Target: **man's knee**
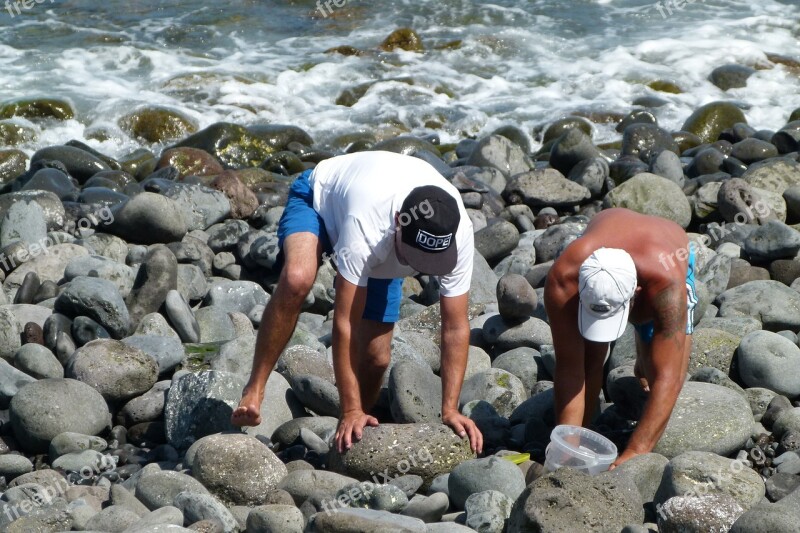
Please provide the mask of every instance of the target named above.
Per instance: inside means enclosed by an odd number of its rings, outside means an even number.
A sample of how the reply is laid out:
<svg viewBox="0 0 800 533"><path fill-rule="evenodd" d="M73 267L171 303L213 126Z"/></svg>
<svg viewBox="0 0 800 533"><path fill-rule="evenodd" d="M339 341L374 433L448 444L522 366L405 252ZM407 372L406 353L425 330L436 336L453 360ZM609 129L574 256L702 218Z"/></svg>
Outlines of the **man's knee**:
<svg viewBox="0 0 800 533"><path fill-rule="evenodd" d="M287 265L283 269L281 273L281 282L291 298L302 300L308 295L312 287L316 277L316 270L311 268L307 265Z"/></svg>

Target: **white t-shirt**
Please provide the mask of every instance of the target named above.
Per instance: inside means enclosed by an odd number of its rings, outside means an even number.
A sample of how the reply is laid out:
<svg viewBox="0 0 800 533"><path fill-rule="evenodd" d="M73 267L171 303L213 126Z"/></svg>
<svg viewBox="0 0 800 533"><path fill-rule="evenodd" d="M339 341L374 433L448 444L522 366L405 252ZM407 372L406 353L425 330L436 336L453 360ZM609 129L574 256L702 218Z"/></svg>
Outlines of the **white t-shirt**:
<svg viewBox="0 0 800 533"><path fill-rule="evenodd" d="M456 199L461 218L455 237L459 258L453 272L440 278L440 295L450 297L459 296L468 292L470 286L474 253L473 228L457 190L429 164L419 159L389 152L372 151L344 155L325 160L317 165L309 180L313 191L313 207L322 217L334 251L334 260L340 274L348 281L359 286L366 286L368 278L388 279L401 278L415 274L414 269L399 262L395 249L395 214L400 211L405 198L415 188L428 185L439 186Z"/></svg>

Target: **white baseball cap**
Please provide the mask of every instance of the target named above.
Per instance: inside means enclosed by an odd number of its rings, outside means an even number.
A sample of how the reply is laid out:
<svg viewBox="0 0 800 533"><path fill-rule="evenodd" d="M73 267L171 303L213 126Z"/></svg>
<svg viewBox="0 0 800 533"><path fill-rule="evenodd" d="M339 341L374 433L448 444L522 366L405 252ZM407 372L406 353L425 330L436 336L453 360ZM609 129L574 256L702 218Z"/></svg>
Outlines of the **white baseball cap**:
<svg viewBox="0 0 800 533"><path fill-rule="evenodd" d="M632 258L626 251L620 249L600 248L587 258L581 266L579 272L579 296L580 300L579 327L582 336L588 340L596 342L612 342L622 336L628 319L631 304L637 285L637 277L636 268Z"/></svg>

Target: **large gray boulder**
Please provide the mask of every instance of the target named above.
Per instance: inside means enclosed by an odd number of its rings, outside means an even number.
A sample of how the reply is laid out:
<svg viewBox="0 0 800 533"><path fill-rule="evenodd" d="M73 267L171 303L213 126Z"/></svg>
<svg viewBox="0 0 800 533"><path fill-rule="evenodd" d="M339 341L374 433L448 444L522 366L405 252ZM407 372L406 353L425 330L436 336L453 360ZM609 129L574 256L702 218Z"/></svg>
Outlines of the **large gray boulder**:
<svg viewBox="0 0 800 533"><path fill-rule="evenodd" d="M664 433L653 451L670 459L688 451L704 451L726 456L742 448L750 436L754 422L748 401L740 394L722 386L699 382L686 382L674 408Z"/></svg>
<svg viewBox="0 0 800 533"><path fill-rule="evenodd" d="M515 503L508 524L508 533L583 531L618 533L628 524L642 524L644 517L640 497L635 485L626 477L614 477L606 475L591 476L571 468L561 468L536 480L524 490Z"/></svg>
<svg viewBox="0 0 800 533"><path fill-rule="evenodd" d="M117 287L113 282L99 278L79 276L68 283L65 288L57 298L54 307L55 311L70 317L85 316L93 319L106 329L114 338L118 339L126 336L131 325L128 309L119 292Z"/></svg>
<svg viewBox="0 0 800 533"><path fill-rule="evenodd" d="M151 389L158 379L158 366L154 359L138 349L111 339L98 339L88 343L74 352L68 361L65 370L65 376L86 383L94 388L110 402L124 401L144 393Z"/></svg>
<svg viewBox="0 0 800 533"><path fill-rule="evenodd" d="M418 423L416 424L382 424L376 427L368 427L364 429L362 438L343 454L332 451L329 458L329 466L333 470L361 480L372 480L382 484L400 475L418 475L422 477L426 487L438 475L449 472L457 465L466 460L474 457L468 439L457 437L449 427L440 424Z"/></svg>
<svg viewBox="0 0 800 533"><path fill-rule="evenodd" d="M263 503L270 492L276 489L278 484L288 473L285 466L265 444L254 438L246 435L224 434L207 436L198 441L192 464L192 475L222 501L228 505L240 505L255 506Z"/></svg>
<svg viewBox="0 0 800 533"><path fill-rule="evenodd" d="M26 451L43 453L47 451L51 440L63 432L70 431L90 435L97 435L110 426L111 418L108 406L100 393L87 384L71 379L44 379L25 386L15 395L10 404L10 418L15 437Z"/></svg>
<svg viewBox="0 0 800 533"><path fill-rule="evenodd" d="M761 321L764 329L775 332L788 329L796 331L800 328L800 293L777 281L769 280L758 280L748 282L723 292L718 298L719 308L719 316L724 317L752 317Z"/></svg>
<svg viewBox="0 0 800 533"><path fill-rule="evenodd" d="M647 173L641 173L631 178L608 193L604 200L604 208L623 207L643 214L662 217L673 221L685 228L690 224L692 216L692 211L688 200L680 187L675 183L665 178Z"/></svg>
<svg viewBox="0 0 800 533"><path fill-rule="evenodd" d="M778 334L763 330L748 334L742 340L738 350L738 372L743 382L749 387L762 387L791 398L800 396L800 376L797 371L800 366L800 348L793 342Z"/></svg>

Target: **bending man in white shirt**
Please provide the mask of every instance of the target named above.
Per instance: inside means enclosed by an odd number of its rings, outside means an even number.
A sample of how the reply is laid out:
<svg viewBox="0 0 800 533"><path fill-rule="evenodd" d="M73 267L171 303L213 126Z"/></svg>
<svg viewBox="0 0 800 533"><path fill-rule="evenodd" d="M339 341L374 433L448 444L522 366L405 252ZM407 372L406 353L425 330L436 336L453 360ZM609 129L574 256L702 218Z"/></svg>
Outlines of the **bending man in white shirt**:
<svg viewBox="0 0 800 533"><path fill-rule="evenodd" d="M324 253L331 253L337 270L333 334L333 364L342 407L335 445L341 453L361 438L364 426L376 426L378 421L368 414L378 398L383 377L391 357L390 349L394 323L398 320L403 278L418 273L440 276L441 334L442 421L463 438L468 437L474 451L482 451L482 435L473 421L459 413L459 398L466 366L469 342L468 298L473 262L473 229L457 190L430 165L413 157L378 151L338 156L322 162L312 171L307 171L293 182L278 231L283 266L277 286L264 312L257 338L252 372L239 405L231 417L236 426L254 426L261 422L260 408L268 378L294 330L304 300L311 288Z"/></svg>

